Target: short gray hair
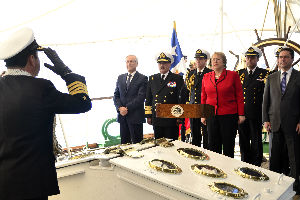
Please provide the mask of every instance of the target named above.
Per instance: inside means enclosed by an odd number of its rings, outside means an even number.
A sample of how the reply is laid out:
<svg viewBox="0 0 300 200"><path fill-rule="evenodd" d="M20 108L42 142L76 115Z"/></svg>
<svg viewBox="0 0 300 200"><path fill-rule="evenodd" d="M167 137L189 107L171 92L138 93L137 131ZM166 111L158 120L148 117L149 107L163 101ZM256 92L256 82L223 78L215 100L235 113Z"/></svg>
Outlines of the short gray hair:
<svg viewBox="0 0 300 200"><path fill-rule="evenodd" d="M138 63L138 59L136 55L130 55L126 56L126 60L129 56L134 56L136 60L137 64Z"/></svg>

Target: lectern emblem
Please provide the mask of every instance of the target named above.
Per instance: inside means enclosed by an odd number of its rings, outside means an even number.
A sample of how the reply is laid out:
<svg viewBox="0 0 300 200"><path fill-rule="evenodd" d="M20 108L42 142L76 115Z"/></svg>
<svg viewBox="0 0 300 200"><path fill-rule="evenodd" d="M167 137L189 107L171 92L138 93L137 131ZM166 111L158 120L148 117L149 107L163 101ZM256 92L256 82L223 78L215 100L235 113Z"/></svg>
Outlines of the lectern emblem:
<svg viewBox="0 0 300 200"><path fill-rule="evenodd" d="M179 105L174 105L171 109L171 114L175 117L179 117L184 113L184 109Z"/></svg>

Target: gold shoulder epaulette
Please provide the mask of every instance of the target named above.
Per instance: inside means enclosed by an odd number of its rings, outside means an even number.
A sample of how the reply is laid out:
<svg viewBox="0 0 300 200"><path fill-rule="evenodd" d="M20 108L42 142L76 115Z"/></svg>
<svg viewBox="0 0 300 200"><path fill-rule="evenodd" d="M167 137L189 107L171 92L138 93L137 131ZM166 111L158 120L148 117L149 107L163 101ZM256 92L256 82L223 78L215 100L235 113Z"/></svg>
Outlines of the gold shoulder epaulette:
<svg viewBox="0 0 300 200"><path fill-rule="evenodd" d="M68 88L69 94L73 95L81 93L87 94L88 96L87 86L83 83L79 81L76 81L72 83L67 86Z"/></svg>
<svg viewBox="0 0 300 200"><path fill-rule="evenodd" d="M267 69L267 73L266 71L264 78L264 83L266 83L266 81L271 71L269 70L271 69Z"/></svg>
<svg viewBox="0 0 300 200"><path fill-rule="evenodd" d="M240 76L241 84L243 84L245 77L245 73L242 73Z"/></svg>
<svg viewBox="0 0 300 200"><path fill-rule="evenodd" d="M193 73L189 78L187 77L185 81L186 81L186 85L188 90L192 90L191 89L194 84L195 75Z"/></svg>

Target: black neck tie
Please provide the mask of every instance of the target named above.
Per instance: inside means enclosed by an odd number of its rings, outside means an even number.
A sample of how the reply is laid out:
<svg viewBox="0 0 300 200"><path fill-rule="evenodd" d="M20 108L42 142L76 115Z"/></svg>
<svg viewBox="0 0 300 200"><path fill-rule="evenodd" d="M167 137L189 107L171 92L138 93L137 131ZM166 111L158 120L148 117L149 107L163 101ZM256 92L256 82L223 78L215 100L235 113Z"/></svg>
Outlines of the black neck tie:
<svg viewBox="0 0 300 200"><path fill-rule="evenodd" d="M132 76L131 74L128 74L128 76L126 84L126 88L128 89L130 84L130 81L132 80L130 80Z"/></svg>
<svg viewBox="0 0 300 200"><path fill-rule="evenodd" d="M253 71L251 69L249 72L249 76L252 77L253 73Z"/></svg>
<svg viewBox="0 0 300 200"><path fill-rule="evenodd" d="M161 84L164 80L165 76L164 73L161 77Z"/></svg>

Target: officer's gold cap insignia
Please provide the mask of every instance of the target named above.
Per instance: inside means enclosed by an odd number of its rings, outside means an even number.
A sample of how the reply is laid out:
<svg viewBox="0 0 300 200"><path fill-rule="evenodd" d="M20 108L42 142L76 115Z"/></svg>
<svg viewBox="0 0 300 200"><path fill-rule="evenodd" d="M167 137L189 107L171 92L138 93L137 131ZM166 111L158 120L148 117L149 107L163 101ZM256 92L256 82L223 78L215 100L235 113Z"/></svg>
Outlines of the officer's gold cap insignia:
<svg viewBox="0 0 300 200"><path fill-rule="evenodd" d="M246 56L256 56L260 57L262 54L261 50L258 48L254 46L252 46L248 48L244 54Z"/></svg>
<svg viewBox="0 0 300 200"><path fill-rule="evenodd" d="M251 53L255 51L251 46L248 50L248 52L252 52Z"/></svg>
<svg viewBox="0 0 300 200"><path fill-rule="evenodd" d="M157 62L171 62L171 58L167 56L163 51L162 54L161 52L158 58L157 57Z"/></svg>
<svg viewBox="0 0 300 200"><path fill-rule="evenodd" d="M199 49L195 52L198 54L201 54L202 52L203 51Z"/></svg>
<svg viewBox="0 0 300 200"><path fill-rule="evenodd" d="M166 55L162 52L159 57L160 58L166 58Z"/></svg>
<svg viewBox="0 0 300 200"><path fill-rule="evenodd" d="M283 48L284 47L281 47L277 48L277 49L275 53L276 57L278 57L280 53Z"/></svg>
<svg viewBox="0 0 300 200"><path fill-rule="evenodd" d="M198 51L197 49L194 57L197 58L203 58L208 59L210 56L208 52L202 49L198 49Z"/></svg>

